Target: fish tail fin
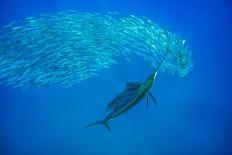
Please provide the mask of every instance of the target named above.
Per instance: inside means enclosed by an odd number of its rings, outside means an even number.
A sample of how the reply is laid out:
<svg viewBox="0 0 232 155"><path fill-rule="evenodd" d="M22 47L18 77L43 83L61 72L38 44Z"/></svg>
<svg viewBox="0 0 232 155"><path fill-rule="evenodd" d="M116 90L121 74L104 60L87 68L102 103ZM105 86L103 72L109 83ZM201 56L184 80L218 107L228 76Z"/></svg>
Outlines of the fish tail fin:
<svg viewBox="0 0 232 155"><path fill-rule="evenodd" d="M88 128L93 126L96 125L100 124L105 126L108 130L109 131L111 132L111 129L108 123L106 122L108 121L103 120L101 121L97 121L92 123L85 126L84 128Z"/></svg>

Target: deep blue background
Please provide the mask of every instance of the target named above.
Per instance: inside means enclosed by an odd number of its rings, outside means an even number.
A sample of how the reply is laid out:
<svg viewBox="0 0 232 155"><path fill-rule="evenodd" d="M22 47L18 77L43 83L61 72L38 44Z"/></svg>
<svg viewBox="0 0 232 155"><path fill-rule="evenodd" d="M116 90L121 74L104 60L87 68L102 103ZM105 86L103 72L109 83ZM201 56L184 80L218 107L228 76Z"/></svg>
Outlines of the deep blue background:
<svg viewBox="0 0 232 155"><path fill-rule="evenodd" d="M158 107L151 106L146 112L144 100L125 115L110 122L113 132L110 133L100 125L83 131L83 126L93 121L101 119L106 115L105 107L112 98L123 89L127 81L144 81L153 69L139 57L134 57L131 64L122 58L118 65L114 65L111 69L100 72L100 76L86 80L79 84L67 89L56 87L23 91L0 85L0 154L21 154L25 155L38 154L67 154L88 155L97 153L101 155L140 155L193 154L232 154L232 142L231 137L232 121L231 117L232 105L229 89L231 82L229 75L231 56L230 40L231 34L231 12L232 6L229 0L207 1L198 0L194 1L186 1L160 0L154 1L140 0L116 0L112 1L106 0L41 0L37 1L23 0L0 0L0 23L1 27L14 20L22 19L29 16L37 16L43 13L53 13L70 9L86 12L97 12L116 11L126 16L131 14L147 17L159 25L171 27L173 31L181 33L186 39L192 49L194 64L193 70L184 78L179 78L166 73L159 73L153 91L159 103Z"/></svg>

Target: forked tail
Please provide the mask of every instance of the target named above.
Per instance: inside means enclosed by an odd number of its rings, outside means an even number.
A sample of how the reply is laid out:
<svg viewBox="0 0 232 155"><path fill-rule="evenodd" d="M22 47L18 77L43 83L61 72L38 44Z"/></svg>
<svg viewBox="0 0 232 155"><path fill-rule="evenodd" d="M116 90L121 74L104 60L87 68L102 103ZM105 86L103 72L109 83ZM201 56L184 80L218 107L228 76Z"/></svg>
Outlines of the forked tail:
<svg viewBox="0 0 232 155"><path fill-rule="evenodd" d="M102 121L98 121L87 125L83 128L88 128L98 124L104 125L108 130L109 131L111 132L111 129L107 122L108 121L103 120Z"/></svg>

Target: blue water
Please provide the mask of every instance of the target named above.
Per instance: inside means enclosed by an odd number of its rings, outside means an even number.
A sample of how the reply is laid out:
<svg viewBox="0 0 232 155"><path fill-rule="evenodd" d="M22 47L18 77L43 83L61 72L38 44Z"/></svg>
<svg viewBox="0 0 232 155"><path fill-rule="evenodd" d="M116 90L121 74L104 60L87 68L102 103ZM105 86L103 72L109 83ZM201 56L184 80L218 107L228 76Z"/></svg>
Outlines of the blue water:
<svg viewBox="0 0 232 155"><path fill-rule="evenodd" d="M152 91L155 95L159 104L156 108L152 103L146 111L146 100L141 102L127 113L115 119L109 123L113 131L109 133L103 126L97 126L87 129L82 128L87 124L106 117L105 106L124 88L127 81L144 81L151 73L153 69L139 57L134 57L131 64L122 58L118 65L114 65L111 69L102 71L98 77L88 79L70 88L53 87L27 90L23 91L5 85L0 85L0 155L34 155L39 154L74 155L90 155L94 154L107 155L162 155L203 154L220 155L232 154L232 135L231 98L229 92L229 87L231 83L229 76L231 51L230 45L231 29L232 25L231 21L232 17L231 11L232 5L229 0L201 1L203 0L189 1L156 0L158 1L138 0L131 1L121 0L114 1L100 0L96 1L92 0L42 0L38 1L20 0L0 0L0 23L1 27L12 21L31 16L38 16L43 13L53 13L70 9L85 12L97 12L116 11L126 16L131 14L147 17L159 25L171 27L173 31L181 33L190 45L193 54L194 68L186 77L181 78L165 73L159 73Z"/></svg>

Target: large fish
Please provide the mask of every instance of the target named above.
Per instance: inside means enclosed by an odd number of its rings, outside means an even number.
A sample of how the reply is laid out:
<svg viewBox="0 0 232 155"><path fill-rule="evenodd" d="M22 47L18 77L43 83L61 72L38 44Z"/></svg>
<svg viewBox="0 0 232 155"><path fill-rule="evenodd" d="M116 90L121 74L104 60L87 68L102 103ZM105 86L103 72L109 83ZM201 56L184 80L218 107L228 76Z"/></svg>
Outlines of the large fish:
<svg viewBox="0 0 232 155"><path fill-rule="evenodd" d="M163 59L154 71L145 82L141 83L135 82L128 82L124 91L117 96L110 102L106 108L108 109L106 110L111 110L113 111L102 120L86 125L85 128L86 128L99 124L103 125L110 131L112 130L108 124L108 120L109 121L118 116L125 113L130 109L136 105L138 103L145 97L147 96L147 107L148 105L148 94L152 99L157 105L157 103L155 98L150 91L151 87L152 87L159 69L164 59Z"/></svg>

